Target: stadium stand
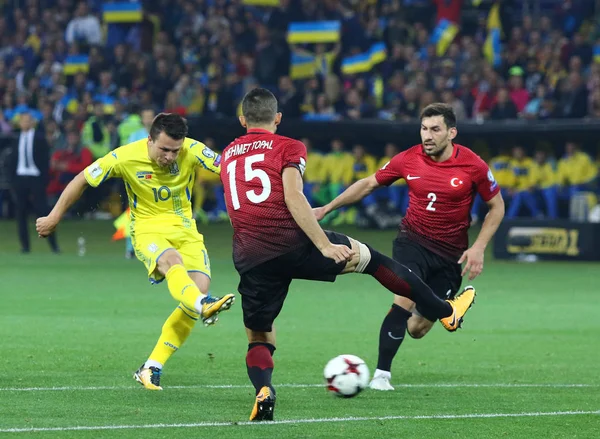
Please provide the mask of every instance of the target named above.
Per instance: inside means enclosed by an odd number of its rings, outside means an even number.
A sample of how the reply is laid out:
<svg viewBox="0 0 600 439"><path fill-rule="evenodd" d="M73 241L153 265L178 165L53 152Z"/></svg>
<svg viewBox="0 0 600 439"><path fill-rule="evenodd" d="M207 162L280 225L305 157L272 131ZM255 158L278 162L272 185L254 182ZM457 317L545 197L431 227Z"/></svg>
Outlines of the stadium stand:
<svg viewBox="0 0 600 439"><path fill-rule="evenodd" d="M243 93L258 85L271 89L278 97L286 120L317 122L380 120L414 124L422 108L434 100L452 104L461 122L483 124L489 121L521 120L525 123L561 119L592 122L600 117L600 29L595 1L511 0L326 0L322 1L278 0L85 1L59 0L3 1L0 29L0 129L5 147L23 112L32 113L51 145L52 163L72 171L128 141L130 135L142 129L141 110L177 112L192 119L221 121L235 119ZM515 199L510 215L559 217L569 215L563 206L577 191L597 191L596 145L573 145L570 138L548 147L513 144L486 148L482 156L495 164L505 153L514 157L505 161L509 176L505 186L507 199ZM398 138L363 145L367 153L358 153L354 143L330 152L331 139L316 139L314 154L323 153L322 165L310 183L316 200L328 200L384 156L384 145L391 142L404 149ZM224 220L222 205L211 182L198 181L207 185L207 206L196 204L197 215L206 220ZM59 194L68 173L52 164L53 180L48 190L51 197ZM0 214L12 216L6 174L0 187ZM404 202L397 195L383 200L401 214ZM520 162L519 145L532 157L524 167ZM88 208L106 199L106 192L88 199ZM340 223L357 221L353 212L336 219ZM337 177L326 171L333 161L340 164ZM111 204L113 217L125 208L124 203ZM577 170L582 163L589 169L583 177ZM481 214L476 202L473 215Z"/></svg>

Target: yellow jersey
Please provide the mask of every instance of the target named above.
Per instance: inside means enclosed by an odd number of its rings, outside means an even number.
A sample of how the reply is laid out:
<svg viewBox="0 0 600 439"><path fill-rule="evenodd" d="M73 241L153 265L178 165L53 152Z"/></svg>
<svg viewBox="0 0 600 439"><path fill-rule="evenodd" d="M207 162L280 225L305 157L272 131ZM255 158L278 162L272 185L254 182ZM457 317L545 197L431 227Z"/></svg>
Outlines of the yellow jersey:
<svg viewBox="0 0 600 439"><path fill-rule="evenodd" d="M100 158L84 170L84 176L90 186L97 187L109 178L118 177L124 180L131 210L132 229L137 233L160 230L163 226L180 225L189 228L196 226L192 216L191 199L196 169L200 167L219 174L221 157L202 143L190 138L185 138L177 160L168 168L159 166L148 157L147 138L120 147Z"/></svg>
<svg viewBox="0 0 600 439"><path fill-rule="evenodd" d="M312 183L321 183L323 176L324 156L320 153L313 151L307 153L307 166L303 177L305 182Z"/></svg>
<svg viewBox="0 0 600 439"><path fill-rule="evenodd" d="M196 181L210 184L215 185L221 185L220 172L206 172L206 169L203 167L198 167L196 171ZM221 153L218 151L214 151L218 157Z"/></svg>
<svg viewBox="0 0 600 439"><path fill-rule="evenodd" d="M323 157L322 176L322 180L333 184L340 184L349 185L352 183L353 171L353 166L354 158L348 153L342 152L340 153L328 153Z"/></svg>
<svg viewBox="0 0 600 439"><path fill-rule="evenodd" d="M553 167L551 163L547 162L541 165L536 164L534 175L535 185L543 189L549 188L557 184L557 177L556 172Z"/></svg>
<svg viewBox="0 0 600 439"><path fill-rule="evenodd" d="M525 158L521 160L511 160L511 166L515 180L514 184L514 188L519 191L531 189L536 183L536 171L537 171L535 162L530 158Z"/></svg>
<svg viewBox="0 0 600 439"><path fill-rule="evenodd" d="M574 153L573 155L561 158L558 162L558 176L559 184L564 185L577 185L589 183L595 179L598 173L598 169L594 162L592 162L591 157L584 152L579 151Z"/></svg>
<svg viewBox="0 0 600 439"><path fill-rule="evenodd" d="M377 167L377 169L379 169L383 168L386 164L390 162L392 158L386 157L382 157L384 158L381 158ZM406 185L406 182L404 178L401 178L397 180L391 185Z"/></svg>
<svg viewBox="0 0 600 439"><path fill-rule="evenodd" d="M353 156L353 176L352 180L355 181L365 178L373 174L377 171L377 163L375 157L367 154L362 157L361 161L357 161Z"/></svg>
<svg viewBox="0 0 600 439"><path fill-rule="evenodd" d="M515 176L511 167L512 160L509 156L505 155L500 155L493 158L492 159L489 164L490 170L491 170L496 181L501 188L505 189L509 189L514 187L515 183Z"/></svg>

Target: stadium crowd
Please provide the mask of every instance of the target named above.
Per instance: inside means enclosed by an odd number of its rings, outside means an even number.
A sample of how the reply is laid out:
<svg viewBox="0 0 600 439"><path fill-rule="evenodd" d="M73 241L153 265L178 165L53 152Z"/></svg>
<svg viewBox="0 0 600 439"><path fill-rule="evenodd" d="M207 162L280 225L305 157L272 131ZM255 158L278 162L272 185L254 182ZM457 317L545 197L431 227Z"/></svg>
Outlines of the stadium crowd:
<svg viewBox="0 0 600 439"><path fill-rule="evenodd" d="M107 19L102 1L26 0L17 7L6 1L0 23L0 133L8 134L17 129L20 114L31 113L45 134L51 149L49 196L56 198L70 178L97 158L120 145L147 135L146 126L157 111L175 112L189 116L230 118L239 113L239 103L245 92L258 85L274 90L286 118L326 120L378 118L401 121L417 119L421 108L437 100L452 104L459 119L483 120L573 118L600 118L600 61L596 54L600 46L600 26L594 17L594 1L546 1L549 7L538 21L525 14L515 1L501 1L496 22L490 22L496 1L440 0L319 1L279 0L276 8L263 6L274 1L212 0L147 1L139 5L143 13L131 23ZM570 145L549 172L541 152L527 161L527 173L520 164L522 148L494 158L494 169L512 175L503 185L512 195L515 216L522 204L534 215L556 216L554 199L569 190L544 191L549 187L588 187L596 178L597 166L579 150L576 160L591 164L586 174L566 170L575 147ZM340 141L332 141L332 150L323 156L313 152L306 191L316 203L325 201L354 179L373 171L382 161L368 155L360 145L349 145L345 153ZM328 43L289 43L288 27L296 22L326 21L340 23L339 38ZM203 209L205 194L213 198L211 218L224 218L224 204L218 194L218 180L202 175L195 208L199 217L208 218ZM402 213L406 203L402 184L389 190L388 204ZM352 62L382 42L385 46L384 55L362 63ZM546 212L525 195L538 187L547 205ZM444 46L442 23L456 29L456 36ZM492 28L498 29L502 45L487 44ZM92 206L107 194L93 194ZM353 221L341 214L337 221ZM510 164L501 169L495 166L499 162ZM388 144L386 156L396 147Z"/></svg>

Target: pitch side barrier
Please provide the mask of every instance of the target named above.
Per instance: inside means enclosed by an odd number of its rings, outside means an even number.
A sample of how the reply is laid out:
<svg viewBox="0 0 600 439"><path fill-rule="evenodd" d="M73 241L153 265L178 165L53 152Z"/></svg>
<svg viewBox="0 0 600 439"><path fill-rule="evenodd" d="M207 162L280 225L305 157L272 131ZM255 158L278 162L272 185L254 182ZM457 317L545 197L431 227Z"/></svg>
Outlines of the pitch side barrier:
<svg viewBox="0 0 600 439"><path fill-rule="evenodd" d="M503 221L494 237L494 256L498 259L512 259L532 262L540 260L600 261L600 223L578 222L566 220L551 220L516 219Z"/></svg>

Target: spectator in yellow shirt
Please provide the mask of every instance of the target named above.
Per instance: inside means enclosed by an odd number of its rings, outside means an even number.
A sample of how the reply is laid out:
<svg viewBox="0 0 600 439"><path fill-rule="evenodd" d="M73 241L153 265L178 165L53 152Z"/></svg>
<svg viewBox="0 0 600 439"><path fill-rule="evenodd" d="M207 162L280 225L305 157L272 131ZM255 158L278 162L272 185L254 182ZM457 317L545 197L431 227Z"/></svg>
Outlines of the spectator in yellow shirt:
<svg viewBox="0 0 600 439"><path fill-rule="evenodd" d="M536 165L534 161L525 155L524 149L520 146L513 147L513 158L511 162L511 166L514 177L514 193L506 217L510 219L514 218L518 215L522 205L527 207L533 217L538 217L540 213L535 195L536 175Z"/></svg>
<svg viewBox="0 0 600 439"><path fill-rule="evenodd" d="M556 219L558 216L558 200L557 179L557 175L554 164L549 160L545 151L541 150L537 150L535 154L534 159L536 165L535 172L535 185L545 203L547 217L551 219Z"/></svg>
<svg viewBox="0 0 600 439"><path fill-rule="evenodd" d="M344 150L344 143L339 139L334 139L331 143L331 152L327 153L323 158L322 174L321 179L323 183L323 196L328 203L340 194L351 184L353 175L353 159L352 155ZM342 217L336 223L345 222L345 209L343 208L325 217L324 222L327 223L335 217Z"/></svg>
<svg viewBox="0 0 600 439"><path fill-rule="evenodd" d="M508 201L512 194L512 190L514 186L515 178L511 165L512 161L512 157L505 149L501 149L498 155L492 158L489 163L490 170L493 174L496 181L500 187L503 198ZM471 215L474 222L477 222L483 206L483 201L479 195L477 195L472 208Z"/></svg>
<svg viewBox="0 0 600 439"><path fill-rule="evenodd" d="M350 184L374 174L377 168L377 162L374 156L367 153L363 145L358 144L353 146L351 158L351 170L349 182L345 183L343 190ZM351 224L356 223L357 209L353 206L343 212L333 221L332 225ZM372 206L370 200L363 200L362 205L368 209L372 209L376 208L376 199Z"/></svg>
<svg viewBox="0 0 600 439"><path fill-rule="evenodd" d="M582 151L579 146L573 142L568 142L565 147L565 154L558 162L558 184L562 187L561 192L562 197L570 199L574 194L584 191L593 190L593 185L598 174L598 169L588 154Z"/></svg>

